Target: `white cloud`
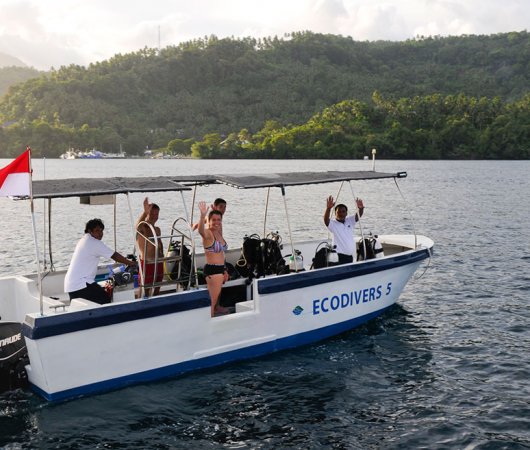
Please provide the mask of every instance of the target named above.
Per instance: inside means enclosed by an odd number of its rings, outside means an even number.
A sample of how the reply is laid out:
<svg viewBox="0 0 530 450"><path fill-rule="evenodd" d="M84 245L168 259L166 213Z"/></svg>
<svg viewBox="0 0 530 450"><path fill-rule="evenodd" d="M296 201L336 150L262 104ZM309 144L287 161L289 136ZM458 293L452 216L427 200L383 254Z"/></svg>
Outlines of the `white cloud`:
<svg viewBox="0 0 530 450"><path fill-rule="evenodd" d="M144 47L157 47L159 27L162 46L174 45L184 41L214 34L220 37L233 36L282 36L288 32L305 30L350 36L358 40L404 40L420 35L490 34L528 29L530 24L530 3L526 0L390 0L243 0L152 0L148 2L133 2L129 0L0 0L0 51L19 58L28 64L41 69L74 63L84 65L110 57L115 54L135 51Z"/></svg>

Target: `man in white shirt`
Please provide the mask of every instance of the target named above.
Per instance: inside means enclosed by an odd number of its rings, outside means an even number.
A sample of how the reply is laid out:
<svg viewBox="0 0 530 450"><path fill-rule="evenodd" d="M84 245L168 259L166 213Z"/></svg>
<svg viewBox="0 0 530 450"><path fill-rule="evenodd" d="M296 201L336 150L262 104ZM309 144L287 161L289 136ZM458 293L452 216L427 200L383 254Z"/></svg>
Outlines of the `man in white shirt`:
<svg viewBox="0 0 530 450"><path fill-rule="evenodd" d="M354 233L355 224L363 214L364 210L363 200L356 199L358 214L347 216L348 208L343 204L335 205L335 219L330 219L331 210L335 204L333 197L328 196L326 208L324 215L324 223L333 236L333 245L335 246L339 259L339 264L344 264L353 262L356 258L356 247Z"/></svg>
<svg viewBox="0 0 530 450"><path fill-rule="evenodd" d="M98 284L95 280L96 273L100 258L110 258L118 262L129 266L136 265L136 262L128 259L106 246L101 240L103 236L104 224L100 219L96 218L88 221L85 227L85 234L77 244L69 267L64 280L64 289L69 295L70 299L77 298L83 298L101 304L110 303L111 299L103 287Z"/></svg>

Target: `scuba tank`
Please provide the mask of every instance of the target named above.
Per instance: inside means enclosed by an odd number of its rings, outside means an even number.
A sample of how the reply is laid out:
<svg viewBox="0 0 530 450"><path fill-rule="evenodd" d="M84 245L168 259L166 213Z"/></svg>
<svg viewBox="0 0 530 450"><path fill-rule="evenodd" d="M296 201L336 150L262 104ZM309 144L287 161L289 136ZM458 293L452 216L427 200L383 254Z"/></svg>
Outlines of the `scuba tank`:
<svg viewBox="0 0 530 450"><path fill-rule="evenodd" d="M375 256L375 258L380 258L384 257L384 251L382 245L379 240L377 235L374 235L373 244L373 249Z"/></svg>
<svg viewBox="0 0 530 450"><path fill-rule="evenodd" d="M174 272L177 262L176 260L170 261L165 260L164 263L164 271L166 278L170 281L176 279L176 275ZM176 241L172 241L168 247L168 250L166 254L166 258L174 258L179 256L178 249L179 251L179 245Z"/></svg>
<svg viewBox="0 0 530 450"><path fill-rule="evenodd" d="M328 245L327 257L327 261L328 265L338 264L339 260L338 254L336 251L336 245L330 246Z"/></svg>
<svg viewBox="0 0 530 450"><path fill-rule="evenodd" d="M357 260L362 261L371 259L376 258L380 258L384 257L384 253L382 245L377 236L371 233L363 240L362 238L358 241L357 246Z"/></svg>
<svg viewBox="0 0 530 450"><path fill-rule="evenodd" d="M300 251L296 250L295 249L295 254L290 256L289 261L289 267L290 271L292 271L296 272L304 270L303 258Z"/></svg>

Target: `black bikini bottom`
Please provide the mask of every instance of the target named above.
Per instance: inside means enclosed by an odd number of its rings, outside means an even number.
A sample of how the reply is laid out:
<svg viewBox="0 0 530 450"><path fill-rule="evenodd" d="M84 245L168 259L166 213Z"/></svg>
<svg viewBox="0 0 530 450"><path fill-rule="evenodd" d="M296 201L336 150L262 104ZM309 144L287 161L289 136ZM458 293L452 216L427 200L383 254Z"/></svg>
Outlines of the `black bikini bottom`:
<svg viewBox="0 0 530 450"><path fill-rule="evenodd" d="M224 264L205 264L203 268L203 273L205 276L209 276L219 274L224 274L224 273L226 269Z"/></svg>

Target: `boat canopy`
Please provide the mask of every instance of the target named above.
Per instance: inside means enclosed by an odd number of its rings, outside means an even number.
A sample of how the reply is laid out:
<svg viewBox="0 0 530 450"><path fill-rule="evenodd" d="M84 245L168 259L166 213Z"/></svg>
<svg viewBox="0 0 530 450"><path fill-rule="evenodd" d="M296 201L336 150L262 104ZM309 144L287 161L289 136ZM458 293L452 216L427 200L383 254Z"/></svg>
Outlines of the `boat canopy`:
<svg viewBox="0 0 530 450"><path fill-rule="evenodd" d="M386 173L370 171L328 171L326 172L295 172L283 173L261 174L249 174L221 175L217 176L218 182L244 189L270 187L277 187L316 184L356 180L368 180L390 178L406 178L407 172L390 173Z"/></svg>
<svg viewBox="0 0 530 450"><path fill-rule="evenodd" d="M40 180L33 181L32 187L33 191L33 198L38 199L42 198L45 199L88 196L109 195L125 193L146 192L183 191L192 189L175 181L170 177L111 177L109 178L91 178Z"/></svg>
<svg viewBox="0 0 530 450"><path fill-rule="evenodd" d="M407 176L407 172L388 173L369 171L329 171L325 172L294 172L261 174L203 175L140 177L81 178L40 180L33 181L33 199L45 199L88 196L109 195L124 193L147 192L182 191L192 190L190 185L200 185L220 183L242 189L304 185L337 182L355 180L368 180L390 178L403 178Z"/></svg>

